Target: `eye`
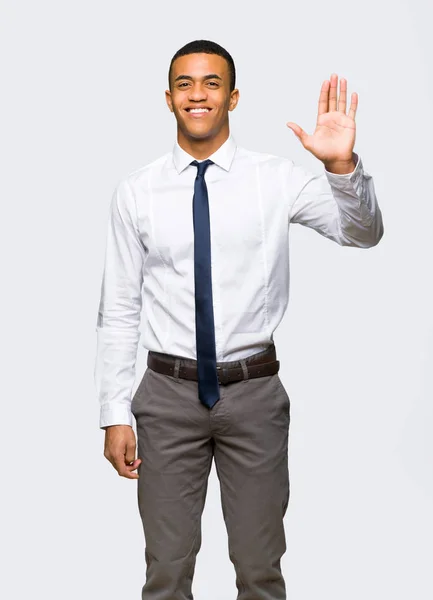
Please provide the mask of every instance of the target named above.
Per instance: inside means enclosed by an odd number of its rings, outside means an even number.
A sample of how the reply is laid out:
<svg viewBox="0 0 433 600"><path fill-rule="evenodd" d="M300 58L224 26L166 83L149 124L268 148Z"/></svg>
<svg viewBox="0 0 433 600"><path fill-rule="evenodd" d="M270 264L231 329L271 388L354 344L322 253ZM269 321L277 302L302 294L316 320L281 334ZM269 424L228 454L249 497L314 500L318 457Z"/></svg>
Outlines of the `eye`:
<svg viewBox="0 0 433 600"><path fill-rule="evenodd" d="M213 81L212 81L208 83L211 84L218 86L218 83Z"/></svg>

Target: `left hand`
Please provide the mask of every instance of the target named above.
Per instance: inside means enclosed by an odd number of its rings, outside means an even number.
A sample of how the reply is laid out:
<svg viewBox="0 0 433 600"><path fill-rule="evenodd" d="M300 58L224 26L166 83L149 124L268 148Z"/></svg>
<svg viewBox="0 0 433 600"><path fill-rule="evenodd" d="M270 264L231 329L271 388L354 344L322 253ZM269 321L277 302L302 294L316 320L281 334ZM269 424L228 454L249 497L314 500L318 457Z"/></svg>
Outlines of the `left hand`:
<svg viewBox="0 0 433 600"><path fill-rule="evenodd" d="M340 82L340 97L337 105L338 74L331 74L331 80L325 80L322 85L318 105L318 116L314 135L308 135L299 125L288 121L287 126L293 131L306 149L325 164L348 164L352 162L352 154L355 142L356 131L355 118L358 101L357 93L352 93L349 113L346 116L346 101L347 79L341 78Z"/></svg>

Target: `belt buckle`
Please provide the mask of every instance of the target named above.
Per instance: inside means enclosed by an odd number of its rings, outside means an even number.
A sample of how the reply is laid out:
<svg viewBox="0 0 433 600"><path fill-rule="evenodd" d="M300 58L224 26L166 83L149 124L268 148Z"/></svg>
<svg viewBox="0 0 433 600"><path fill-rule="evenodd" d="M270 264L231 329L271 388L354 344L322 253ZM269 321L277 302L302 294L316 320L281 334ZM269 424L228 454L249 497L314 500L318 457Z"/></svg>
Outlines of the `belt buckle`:
<svg viewBox="0 0 433 600"><path fill-rule="evenodd" d="M228 383L229 372L228 374L229 368L227 367L216 366L217 370L219 371L218 376L219 382L222 386Z"/></svg>

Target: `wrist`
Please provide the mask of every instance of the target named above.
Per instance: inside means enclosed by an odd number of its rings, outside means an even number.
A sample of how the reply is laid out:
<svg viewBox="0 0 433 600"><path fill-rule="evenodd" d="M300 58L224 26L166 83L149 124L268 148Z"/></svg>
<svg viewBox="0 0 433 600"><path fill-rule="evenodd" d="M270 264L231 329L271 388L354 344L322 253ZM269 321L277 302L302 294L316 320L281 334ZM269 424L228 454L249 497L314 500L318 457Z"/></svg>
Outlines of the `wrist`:
<svg viewBox="0 0 433 600"><path fill-rule="evenodd" d="M326 170L331 173L340 174L346 174L350 173L354 171L356 167L353 157L349 160L325 161L323 161Z"/></svg>

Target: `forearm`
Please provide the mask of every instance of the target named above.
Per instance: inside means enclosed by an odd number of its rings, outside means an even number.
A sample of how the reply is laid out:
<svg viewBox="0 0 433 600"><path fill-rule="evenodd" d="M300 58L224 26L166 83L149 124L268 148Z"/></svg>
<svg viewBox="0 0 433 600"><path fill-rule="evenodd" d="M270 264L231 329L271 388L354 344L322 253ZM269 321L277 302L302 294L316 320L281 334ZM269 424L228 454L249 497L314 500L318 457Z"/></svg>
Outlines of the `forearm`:
<svg viewBox="0 0 433 600"><path fill-rule="evenodd" d="M340 244L364 248L375 246L380 240L383 234L383 221L376 195L372 176L364 171L361 159L354 153L354 168L346 173L337 173L338 170L342 171L349 168L349 165L325 165L325 172L338 208L339 225L341 235ZM335 170L328 172L328 167Z"/></svg>
<svg viewBox="0 0 433 600"><path fill-rule="evenodd" d="M289 174L289 180L295 192L291 197L290 222L299 223L315 230L322 235L342 245L366 248L376 245L383 235L383 228L382 217L376 196L372 177L364 171L361 159L357 154L353 152L351 163L326 165L324 173L320 175L314 174L299 166L293 165ZM349 171L346 173L328 172L328 168L338 171Z"/></svg>
<svg viewBox="0 0 433 600"><path fill-rule="evenodd" d="M108 328L97 328L97 353L94 373L97 395L100 405L100 419L99 424L100 428L112 425L132 425L131 400L131 395L135 379L135 368L138 344L140 337L139 331L134 329L122 331Z"/></svg>

